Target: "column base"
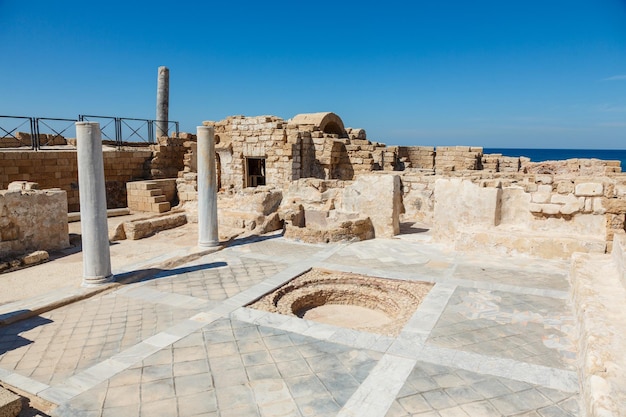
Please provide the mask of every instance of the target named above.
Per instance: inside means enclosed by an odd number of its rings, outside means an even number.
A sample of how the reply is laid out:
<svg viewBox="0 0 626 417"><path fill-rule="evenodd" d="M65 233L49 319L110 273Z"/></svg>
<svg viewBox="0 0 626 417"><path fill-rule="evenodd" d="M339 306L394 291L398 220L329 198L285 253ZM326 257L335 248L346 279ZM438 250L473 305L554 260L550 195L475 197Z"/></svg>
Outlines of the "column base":
<svg viewBox="0 0 626 417"><path fill-rule="evenodd" d="M199 247L203 248L207 248L216 247L220 245L220 242L218 241L199 241L198 244Z"/></svg>
<svg viewBox="0 0 626 417"><path fill-rule="evenodd" d="M115 278L113 274L107 276L91 277L83 277L82 284L81 282L81 287L93 287L102 285L114 282L114 278Z"/></svg>

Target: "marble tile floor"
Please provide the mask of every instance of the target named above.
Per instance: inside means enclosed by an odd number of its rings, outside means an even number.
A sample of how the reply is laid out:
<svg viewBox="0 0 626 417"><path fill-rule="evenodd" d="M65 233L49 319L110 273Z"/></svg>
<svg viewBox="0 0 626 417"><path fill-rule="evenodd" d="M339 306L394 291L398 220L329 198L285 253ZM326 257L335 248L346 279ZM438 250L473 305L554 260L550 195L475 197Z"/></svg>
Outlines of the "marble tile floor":
<svg viewBox="0 0 626 417"><path fill-rule="evenodd" d="M574 321L567 295L567 264L519 258L458 254L419 239L378 239L347 244L310 245L278 237L232 246L180 267L11 325L0 327L0 380L58 405L53 416L356 416L360 417L449 416L578 416L579 410ZM366 274L391 279L420 280L435 284L398 337L388 337L246 308L247 304L313 267Z"/></svg>

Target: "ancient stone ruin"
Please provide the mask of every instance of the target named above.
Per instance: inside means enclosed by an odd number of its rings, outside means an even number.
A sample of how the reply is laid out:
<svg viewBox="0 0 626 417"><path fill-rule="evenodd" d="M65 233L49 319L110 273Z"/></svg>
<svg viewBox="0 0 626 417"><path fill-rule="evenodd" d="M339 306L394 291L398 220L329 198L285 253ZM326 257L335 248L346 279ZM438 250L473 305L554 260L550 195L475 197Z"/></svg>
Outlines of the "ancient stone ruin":
<svg viewBox="0 0 626 417"><path fill-rule="evenodd" d="M221 121L203 123L215 129L219 218L220 226L239 234L261 233L284 228L285 236L310 242L329 242L394 236L399 233L401 224L419 224L421 228L432 229L435 240L455 245L456 249L516 253L549 258L567 258L574 252L610 252L614 234L624 232L626 205L626 180L617 161L586 159L535 163L528 159L483 154L482 148L465 146L447 147L391 146L368 140L365 129L345 127L340 117L333 113L298 114L288 121L274 116L245 117L233 116ZM197 178L196 135L181 132L177 137L160 137L158 143L141 147L136 144L121 147L103 146L108 209L127 207L133 211L161 214L156 230L168 226L168 214L173 207L184 210L187 220L196 222ZM15 181L32 181L44 189L57 188L65 192L68 210L72 212L79 209L75 140L67 139L53 150L35 151L5 148L0 154L0 189ZM148 221L138 228L145 232L133 233L134 225L128 225L128 236L145 236L153 232ZM59 247L42 242L33 246L53 248ZM180 215L169 226L181 224ZM4 257L15 250L0 252Z"/></svg>
<svg viewBox="0 0 626 417"><path fill-rule="evenodd" d="M571 261L572 292L582 341L578 351L584 363L579 372L587 407L596 407L595 394L621 390L614 363L621 363L607 335L616 333L602 316L607 306L598 301L594 273L616 274L626 286L625 260L626 236L626 175L621 173L620 162L591 159L540 162L494 154L484 154L482 148L466 146L390 146L368 139L364 129L346 127L338 114L327 113L299 114L288 120L273 116L233 116L220 121L205 121L203 125L214 129L219 227L222 240L283 230L285 237L318 244L392 237L407 232L418 234L429 231L427 238L459 251L518 255ZM57 136L39 139L56 144L54 149L36 151L19 148L21 133L0 142L0 272L45 260L48 252L69 247L68 222L80 208L76 140ZM104 142L103 159L107 209L127 208L139 217L121 223L110 235L110 240L138 239L191 222L198 222L198 142L193 133L159 137L157 144L112 146ZM253 306L267 311L310 318L328 316L322 311L325 305L379 310L381 327L397 332L428 291L430 284L389 282L375 277L314 269L259 299ZM609 252L618 269L610 271L593 256ZM350 323L355 328L377 333L383 331L369 323Z"/></svg>

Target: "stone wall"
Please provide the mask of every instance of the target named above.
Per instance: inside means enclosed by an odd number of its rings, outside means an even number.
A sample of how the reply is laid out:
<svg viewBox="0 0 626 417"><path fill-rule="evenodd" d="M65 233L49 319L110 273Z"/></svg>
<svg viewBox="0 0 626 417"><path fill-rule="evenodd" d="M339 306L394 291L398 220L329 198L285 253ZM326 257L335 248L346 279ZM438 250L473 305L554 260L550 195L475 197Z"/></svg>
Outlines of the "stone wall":
<svg viewBox="0 0 626 417"><path fill-rule="evenodd" d="M433 197L434 215L432 224L436 239L442 242L452 242L458 250L478 250L505 253L513 252L548 258L568 258L574 252L603 253L610 249L614 234L623 232L625 227L624 214L626 206L626 196L623 192L625 177L604 177L598 178L570 177L564 178L547 175L519 175L516 179L482 180L467 178L441 178L436 181Z"/></svg>
<svg viewBox="0 0 626 417"><path fill-rule="evenodd" d="M60 188L66 192L68 209L72 211L79 211L79 205L77 159L76 150L47 150L43 151L21 150L2 150L0 154L0 188L6 188L12 181L30 181L39 183L42 188ZM153 157L151 150L106 150L103 155L106 184L108 208L126 207L126 181L148 178L150 172L146 172L147 164Z"/></svg>
<svg viewBox="0 0 626 417"><path fill-rule="evenodd" d="M595 158L585 159L576 159L578 158L557 161L533 162L526 158L521 161L520 170L526 173L533 174L565 175L570 174L585 176L603 176L621 172L621 161L616 161L600 160Z"/></svg>
<svg viewBox="0 0 626 417"><path fill-rule="evenodd" d="M459 146L440 146L436 148L435 163L435 168L438 173L465 170L476 170L482 168L481 163L482 153L483 149L481 147Z"/></svg>
<svg viewBox="0 0 626 417"><path fill-rule="evenodd" d="M0 260L13 256L36 250L59 250L69 247L68 221L67 214L67 199L65 191L57 190L28 190L17 187L11 186L12 190L0 190Z"/></svg>
<svg viewBox="0 0 626 417"><path fill-rule="evenodd" d="M419 169L434 169L435 165L435 148L427 146L413 146L407 147L403 146L398 148L398 157L404 169L414 168Z"/></svg>
<svg viewBox="0 0 626 417"><path fill-rule="evenodd" d="M623 305L626 295L626 288L624 284L624 260L626 244L626 235L616 235L611 255L604 255L577 253L572 256L569 278L571 283L570 294L576 317L578 341L578 375L583 415L591 417L624 416L626 411L626 380L624 376L626 372L626 335L623 331L626 327L626 316Z"/></svg>
<svg viewBox="0 0 626 417"><path fill-rule="evenodd" d="M399 175L380 174L382 175L364 175L359 177L344 190L340 209L345 212L357 213L370 218L374 228L375 237L382 237L391 238L399 233L399 225L400 213L404 211L402 203L401 183Z"/></svg>
<svg viewBox="0 0 626 417"><path fill-rule="evenodd" d="M182 133L177 137L163 137L158 139L158 144L150 145L149 148L152 152L152 158L149 163L150 175L151 179L177 178L179 172L184 170L184 159L188 149L184 143L188 141L187 134Z"/></svg>

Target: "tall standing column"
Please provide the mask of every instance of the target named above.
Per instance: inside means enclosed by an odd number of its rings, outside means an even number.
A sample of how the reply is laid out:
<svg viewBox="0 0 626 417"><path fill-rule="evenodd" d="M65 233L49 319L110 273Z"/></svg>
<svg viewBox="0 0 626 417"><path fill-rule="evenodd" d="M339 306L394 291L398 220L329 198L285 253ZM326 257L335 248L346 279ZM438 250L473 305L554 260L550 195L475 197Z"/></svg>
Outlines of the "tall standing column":
<svg viewBox="0 0 626 417"><path fill-rule="evenodd" d="M213 247L219 245L217 210L216 157L215 159L215 152L214 127L197 126L197 158L198 180L198 220L199 238L198 245L201 247Z"/></svg>
<svg viewBox="0 0 626 417"><path fill-rule="evenodd" d="M169 105L169 69L164 66L159 66L158 71L157 98L156 121L156 133L157 139L163 136L168 136Z"/></svg>
<svg viewBox="0 0 626 417"><path fill-rule="evenodd" d="M79 189L83 262L83 286L88 286L106 283L112 280L107 220L107 210L101 132L98 122L76 122Z"/></svg>

